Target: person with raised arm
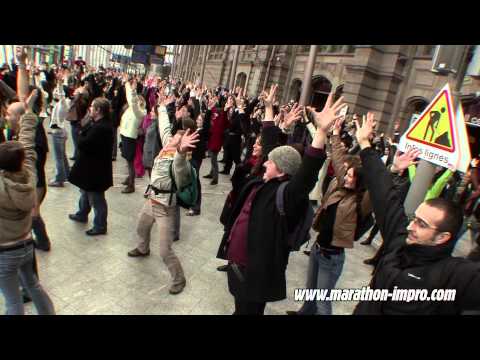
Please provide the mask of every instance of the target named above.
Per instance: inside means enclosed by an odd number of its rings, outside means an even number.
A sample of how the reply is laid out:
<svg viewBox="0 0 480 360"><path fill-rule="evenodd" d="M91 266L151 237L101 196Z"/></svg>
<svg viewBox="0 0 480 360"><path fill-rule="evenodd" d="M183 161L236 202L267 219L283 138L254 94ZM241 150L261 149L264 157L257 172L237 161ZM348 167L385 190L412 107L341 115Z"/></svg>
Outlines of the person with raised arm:
<svg viewBox="0 0 480 360"><path fill-rule="evenodd" d="M35 273L34 244L31 233L32 229L32 211L36 203L36 186L37 180L36 169L35 135L37 123L37 118L32 109L39 94L35 89L28 98L28 75L25 61L27 56L24 48L19 48L17 52L18 67L17 84L18 97L20 102L11 104L7 110L6 120L19 141L6 141L0 145L0 289L6 301L6 314L11 315L24 315L24 306L20 287L20 283L32 299L39 315L55 315L54 306L50 298L39 282L38 277Z"/></svg>
<svg viewBox="0 0 480 360"><path fill-rule="evenodd" d="M311 146L306 149L303 161L297 149L287 145L274 147L264 145L262 151L268 156L268 160L264 163L265 171L262 178L254 178L243 187L226 222L224 239L226 239L223 250L230 265L228 269L228 285L235 302L235 315L253 314L262 315L267 302L283 300L286 296L286 271L290 250L287 240L288 232L294 229L309 204L308 194L315 184L318 172L326 158L324 149L327 133L334 121L338 118L336 114L342 106L340 99L333 105L333 94L330 94L324 109L316 118L317 129ZM275 84L271 90L269 96L265 97L266 114L261 137L265 138L265 130L270 127L274 127L273 105L276 88ZM288 181L284 189L284 217L278 212L276 201L276 194L281 184Z"/></svg>
<svg viewBox="0 0 480 360"><path fill-rule="evenodd" d="M432 298L409 301L360 301L353 314L366 315L407 315L460 314L465 310L480 310L480 264L462 258L452 257L452 253L458 238L458 233L462 225L463 217L461 209L451 201L439 198L427 200L420 204L411 218L407 218L403 204L404 194L396 188L391 175L375 150L371 146L369 140L374 128L373 115L369 114L361 127L356 121L357 129L356 136L361 150L360 155L365 172L365 182L370 195L377 223L384 241L384 251L369 286L373 289L388 289L389 291L407 289L427 289L429 298L433 296L432 291L438 289L450 289L455 291L454 301L436 301ZM420 152L411 150L401 155L397 153L391 172L403 171L415 162Z"/></svg>

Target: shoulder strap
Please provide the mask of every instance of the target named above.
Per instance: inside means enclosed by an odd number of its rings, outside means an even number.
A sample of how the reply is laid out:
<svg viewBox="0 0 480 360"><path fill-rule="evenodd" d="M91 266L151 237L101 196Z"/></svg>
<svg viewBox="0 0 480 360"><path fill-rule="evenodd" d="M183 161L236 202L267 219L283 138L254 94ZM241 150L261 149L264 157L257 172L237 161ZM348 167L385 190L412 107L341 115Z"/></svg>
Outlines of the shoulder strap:
<svg viewBox="0 0 480 360"><path fill-rule="evenodd" d="M289 181L285 181L281 183L277 190L276 195L276 203L277 209L281 216L285 216L284 203L284 197L285 187L287 186L288 182Z"/></svg>
<svg viewBox="0 0 480 360"><path fill-rule="evenodd" d="M171 180L171 189L169 201L169 205L171 205L174 192L176 195L177 190L177 186L176 185L174 176L173 171L173 161L171 161L169 168L169 173Z"/></svg>

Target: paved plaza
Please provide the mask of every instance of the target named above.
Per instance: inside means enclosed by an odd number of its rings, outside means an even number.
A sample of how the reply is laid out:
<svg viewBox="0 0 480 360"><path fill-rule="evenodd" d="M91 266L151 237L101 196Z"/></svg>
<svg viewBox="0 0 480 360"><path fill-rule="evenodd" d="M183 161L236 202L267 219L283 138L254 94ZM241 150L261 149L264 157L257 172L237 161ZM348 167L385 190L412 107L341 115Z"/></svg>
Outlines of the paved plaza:
<svg viewBox="0 0 480 360"><path fill-rule="evenodd" d="M67 182L64 188L49 188L41 210L52 244L52 249L49 253L37 252L41 282L51 296L59 315L188 315L230 315L234 310L233 298L228 291L226 273L216 271L216 267L225 263L215 257L222 235L222 228L219 217L226 196L231 188L228 176L220 175L218 186L212 186L202 178L202 216L189 217L182 215L180 241L174 243L174 249L183 266L188 284L180 295L169 295L170 276L159 254L157 228L153 228L150 257L144 258L129 258L126 253L136 246L135 231L138 214L144 202L143 192L147 184L147 177L136 180L136 192L132 194L121 194L122 182L127 174L126 162L119 154L114 166L114 186L106 194L109 210L107 235L92 238L85 235L85 231L92 226L93 212L90 216L88 224L79 224L68 219L68 214L76 212L79 195L79 189ZM296 310L302 305L293 300L294 289L305 287L308 258L301 251L291 254L287 272L287 300L267 304L265 313L269 315L284 315L286 310ZM376 247L356 244L355 248L346 250L346 260L343 273L337 285L340 288L358 288L369 283L372 267L362 264L363 260L372 256ZM333 305L334 314L351 314L356 302L338 302ZM469 251L471 244L469 237L464 236L457 247L455 255L464 255ZM48 181L55 175L53 153L49 151L46 169ZM201 177L210 170L210 162L207 158L202 165ZM67 157L72 155L72 145L70 137L67 142ZM0 296L0 314L5 312L4 298ZM25 307L28 314L36 313L31 303ZM52 150L50 135L49 142Z"/></svg>

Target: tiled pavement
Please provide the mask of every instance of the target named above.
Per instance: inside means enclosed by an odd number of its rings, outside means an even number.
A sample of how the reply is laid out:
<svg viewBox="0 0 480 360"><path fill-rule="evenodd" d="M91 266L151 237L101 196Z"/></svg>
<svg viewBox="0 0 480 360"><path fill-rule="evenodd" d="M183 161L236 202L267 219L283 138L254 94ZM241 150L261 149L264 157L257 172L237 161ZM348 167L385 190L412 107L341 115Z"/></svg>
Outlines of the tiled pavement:
<svg viewBox="0 0 480 360"><path fill-rule="evenodd" d="M126 163L119 155L114 165L114 186L106 195L109 208L109 227L107 235L93 238L86 236L84 232L91 226L92 214L88 226L70 221L66 215L75 212L79 195L79 190L68 182L64 188L49 188L46 198L42 206L42 212L52 243L52 250L48 253L37 251L41 282L52 298L58 314L126 315L209 314L214 315L231 314L233 310L233 300L227 289L226 274L217 271L216 267L225 263L215 257L222 233L218 218L230 185L228 177L221 174L218 186L212 186L202 180L203 200L201 216L193 217L182 216L181 234L180 241L174 243L174 249L184 268L187 279L187 286L181 294L173 296L168 293L169 274L159 255L157 229L154 225L150 257L139 259L128 258L126 253L135 246L135 229L138 213L144 202L142 194L146 184L146 179L137 179L136 192L132 194L121 194L121 182L126 175ZM346 260L342 276L337 284L338 288L356 288L366 285L370 278L371 268L361 262L374 254L374 247L356 244L355 248L346 251ZM293 289L305 286L308 257L299 252L291 255L287 271L288 298L283 301L267 304L266 315L284 315L285 311L298 309L301 304L293 302ZM333 304L334 314L351 314L356 303L337 302ZM457 248L457 254L463 255L470 249L470 243L465 236ZM50 151L47 163L47 176L49 181L54 175L53 155ZM202 165L201 176L211 168L207 158ZM4 298L0 296L0 314L5 312ZM27 304L26 309L28 314L36 313L32 304ZM67 142L67 155L72 154L70 138Z"/></svg>

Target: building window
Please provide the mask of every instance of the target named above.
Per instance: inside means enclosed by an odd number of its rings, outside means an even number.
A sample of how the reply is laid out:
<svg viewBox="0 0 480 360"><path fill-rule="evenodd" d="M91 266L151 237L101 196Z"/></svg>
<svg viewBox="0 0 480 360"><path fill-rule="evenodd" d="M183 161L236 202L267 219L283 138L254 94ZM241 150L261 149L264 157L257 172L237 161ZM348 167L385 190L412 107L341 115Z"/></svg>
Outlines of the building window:
<svg viewBox="0 0 480 360"><path fill-rule="evenodd" d="M330 45L329 52L334 53L336 53L341 52L342 46L343 45Z"/></svg>
<svg viewBox="0 0 480 360"><path fill-rule="evenodd" d="M345 52L348 53L354 53L355 51L355 46L353 45L346 45L345 48Z"/></svg>
<svg viewBox="0 0 480 360"><path fill-rule="evenodd" d="M300 49L300 52L309 52L310 50L310 46L312 45L302 45Z"/></svg>
<svg viewBox="0 0 480 360"><path fill-rule="evenodd" d="M222 58L225 47L225 45L213 45L210 47L210 51L208 57L210 59L220 59Z"/></svg>
<svg viewBox="0 0 480 360"><path fill-rule="evenodd" d="M432 57L435 51L436 45L419 45L417 49L417 56L424 57Z"/></svg>
<svg viewBox="0 0 480 360"><path fill-rule="evenodd" d="M435 49L436 46L434 45L425 45L423 51L423 56L433 56Z"/></svg>
<svg viewBox="0 0 480 360"><path fill-rule="evenodd" d="M329 45L320 45L319 48L319 53L324 53L328 51Z"/></svg>

